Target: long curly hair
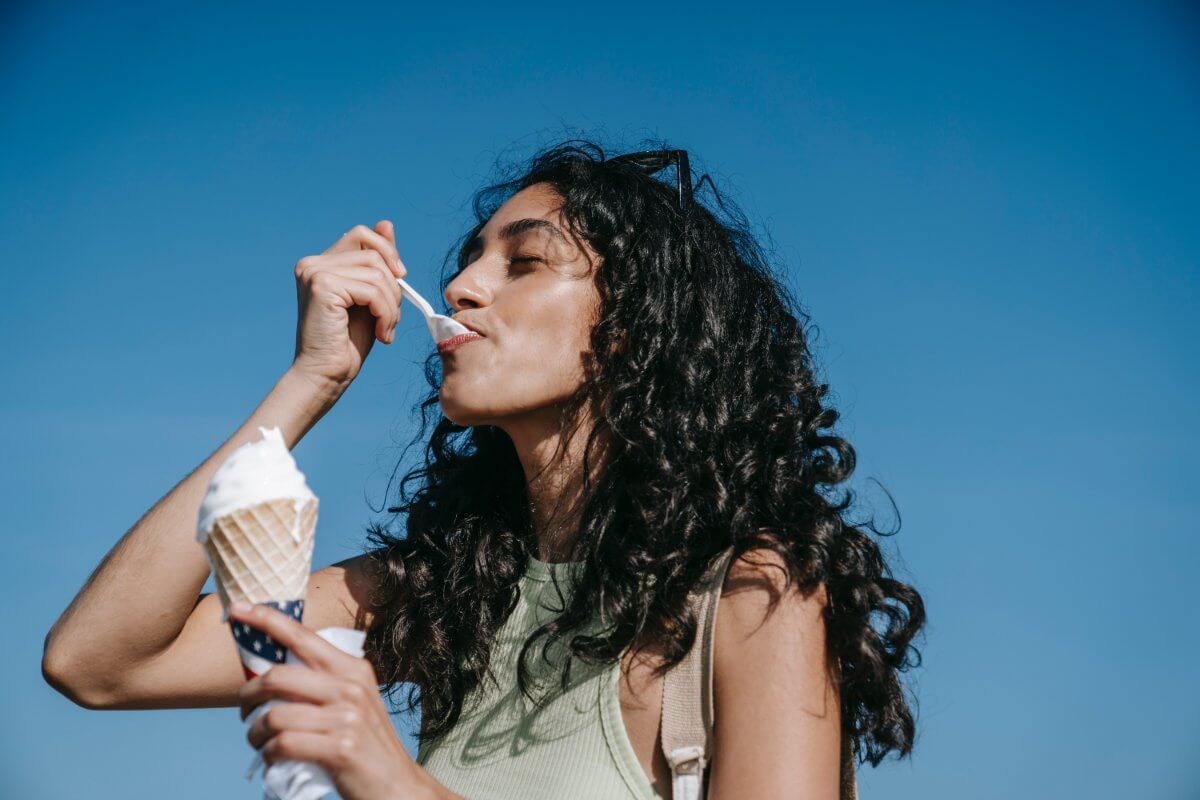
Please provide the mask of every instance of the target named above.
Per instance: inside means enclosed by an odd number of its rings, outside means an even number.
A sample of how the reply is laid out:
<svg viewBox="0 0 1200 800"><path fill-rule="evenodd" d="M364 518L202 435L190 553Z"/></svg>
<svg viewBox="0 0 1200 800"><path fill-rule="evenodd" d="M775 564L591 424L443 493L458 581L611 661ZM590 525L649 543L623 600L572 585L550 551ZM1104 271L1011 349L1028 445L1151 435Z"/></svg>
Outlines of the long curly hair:
<svg viewBox="0 0 1200 800"><path fill-rule="evenodd" d="M445 263L464 269L467 246L501 204L521 189L543 182L558 192L565 221L601 258L594 277L602 301L581 386L562 411L565 432L589 409L580 516L572 559L584 561L561 614L535 629L520 649L517 678L521 692L533 699L529 659L535 644L567 643L560 684L567 687L573 658L592 664L612 663L626 650L655 646L665 671L684 657L698 630L686 597L715 557L732 545L736 557L762 547L778 553L788 568L787 584L808 592L826 585L825 617L831 669L839 681L843 727L860 759L876 766L890 750L908 756L915 736L914 718L898 673L921 663L913 642L926 617L919 592L896 578L870 533L889 536L869 522L853 524L847 516L855 494L845 484L855 468L855 449L832 430L840 415L825 402L829 385L819 382L810 351L810 319L784 288L742 214L705 173L696 184L692 204L681 214L676 187L634 165L607 158L601 145L575 137L545 148L474 195L475 225L453 247ZM392 513L406 515L404 532L376 523L368 524L368 562L378 573L365 649L390 700L408 682L407 711L423 709L422 742L443 735L458 721L469 693L488 677L492 639L518 603L518 582L536 545L523 470L509 436L495 425L459 426L440 414L440 358L434 352L423 367L432 391L419 405L421 425L409 448L425 442L423 463L404 474ZM445 269L441 289L455 276Z"/></svg>

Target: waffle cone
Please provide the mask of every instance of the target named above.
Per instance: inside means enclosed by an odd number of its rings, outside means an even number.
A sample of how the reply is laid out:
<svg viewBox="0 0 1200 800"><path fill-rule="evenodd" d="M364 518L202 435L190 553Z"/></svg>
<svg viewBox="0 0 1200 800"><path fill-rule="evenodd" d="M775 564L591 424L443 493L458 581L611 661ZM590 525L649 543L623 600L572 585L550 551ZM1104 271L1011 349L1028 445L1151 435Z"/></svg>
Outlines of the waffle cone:
<svg viewBox="0 0 1200 800"><path fill-rule="evenodd" d="M216 587L227 615L232 602L242 601L252 604L274 601L304 600L311 566L319 501L315 497L301 502L286 498L264 502L238 510L216 519L203 544L214 573Z"/></svg>

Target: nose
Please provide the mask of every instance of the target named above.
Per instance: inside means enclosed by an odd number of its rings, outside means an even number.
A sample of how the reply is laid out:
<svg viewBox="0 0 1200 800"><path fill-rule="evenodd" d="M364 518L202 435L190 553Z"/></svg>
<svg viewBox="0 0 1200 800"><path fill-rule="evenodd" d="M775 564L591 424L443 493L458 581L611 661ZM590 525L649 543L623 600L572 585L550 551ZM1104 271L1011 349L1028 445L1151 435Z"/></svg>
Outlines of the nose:
<svg viewBox="0 0 1200 800"><path fill-rule="evenodd" d="M444 296L450 308L455 312L471 308L477 308L490 304L491 294L489 289L477 280L477 275L469 267L461 272L450 282L445 291Z"/></svg>

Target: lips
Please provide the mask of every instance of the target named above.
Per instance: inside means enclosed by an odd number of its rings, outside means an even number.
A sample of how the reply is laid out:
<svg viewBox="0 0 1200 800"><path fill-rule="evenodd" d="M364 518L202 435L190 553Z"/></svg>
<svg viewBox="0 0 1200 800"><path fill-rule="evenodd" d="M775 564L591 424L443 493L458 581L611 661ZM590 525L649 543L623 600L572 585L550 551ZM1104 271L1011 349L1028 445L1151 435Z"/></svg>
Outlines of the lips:
<svg viewBox="0 0 1200 800"><path fill-rule="evenodd" d="M459 318L454 320L471 331L485 336L484 332L479 326L468 319Z"/></svg>
<svg viewBox="0 0 1200 800"><path fill-rule="evenodd" d="M437 343L437 350L441 355L445 355L470 342L484 338L484 337L477 333L472 331L467 333L459 334L450 338Z"/></svg>

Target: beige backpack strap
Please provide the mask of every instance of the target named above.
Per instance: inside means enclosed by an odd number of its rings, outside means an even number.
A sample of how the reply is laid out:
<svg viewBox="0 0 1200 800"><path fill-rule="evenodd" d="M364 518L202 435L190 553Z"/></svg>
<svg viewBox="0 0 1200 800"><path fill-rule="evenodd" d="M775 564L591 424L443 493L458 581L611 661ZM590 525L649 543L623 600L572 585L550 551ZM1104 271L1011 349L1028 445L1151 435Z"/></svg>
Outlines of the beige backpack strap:
<svg viewBox="0 0 1200 800"><path fill-rule="evenodd" d="M672 800L703 800L704 775L712 749L712 732L715 719L713 683L713 658L716 612L733 551L731 546L719 555L690 594L690 603L697 616L697 634L692 648L679 663L664 675L661 739L662 748L672 772ZM857 800L856 778L851 739L843 734L841 742L841 771L840 800Z"/></svg>
<svg viewBox="0 0 1200 800"><path fill-rule="evenodd" d="M661 740L663 752L672 771L672 800L700 800L703 796L703 777L710 753L714 713L711 666L716 612L725 576L733 551L732 547L717 556L690 595L689 602L696 615L697 629L693 646L683 659L664 676Z"/></svg>

